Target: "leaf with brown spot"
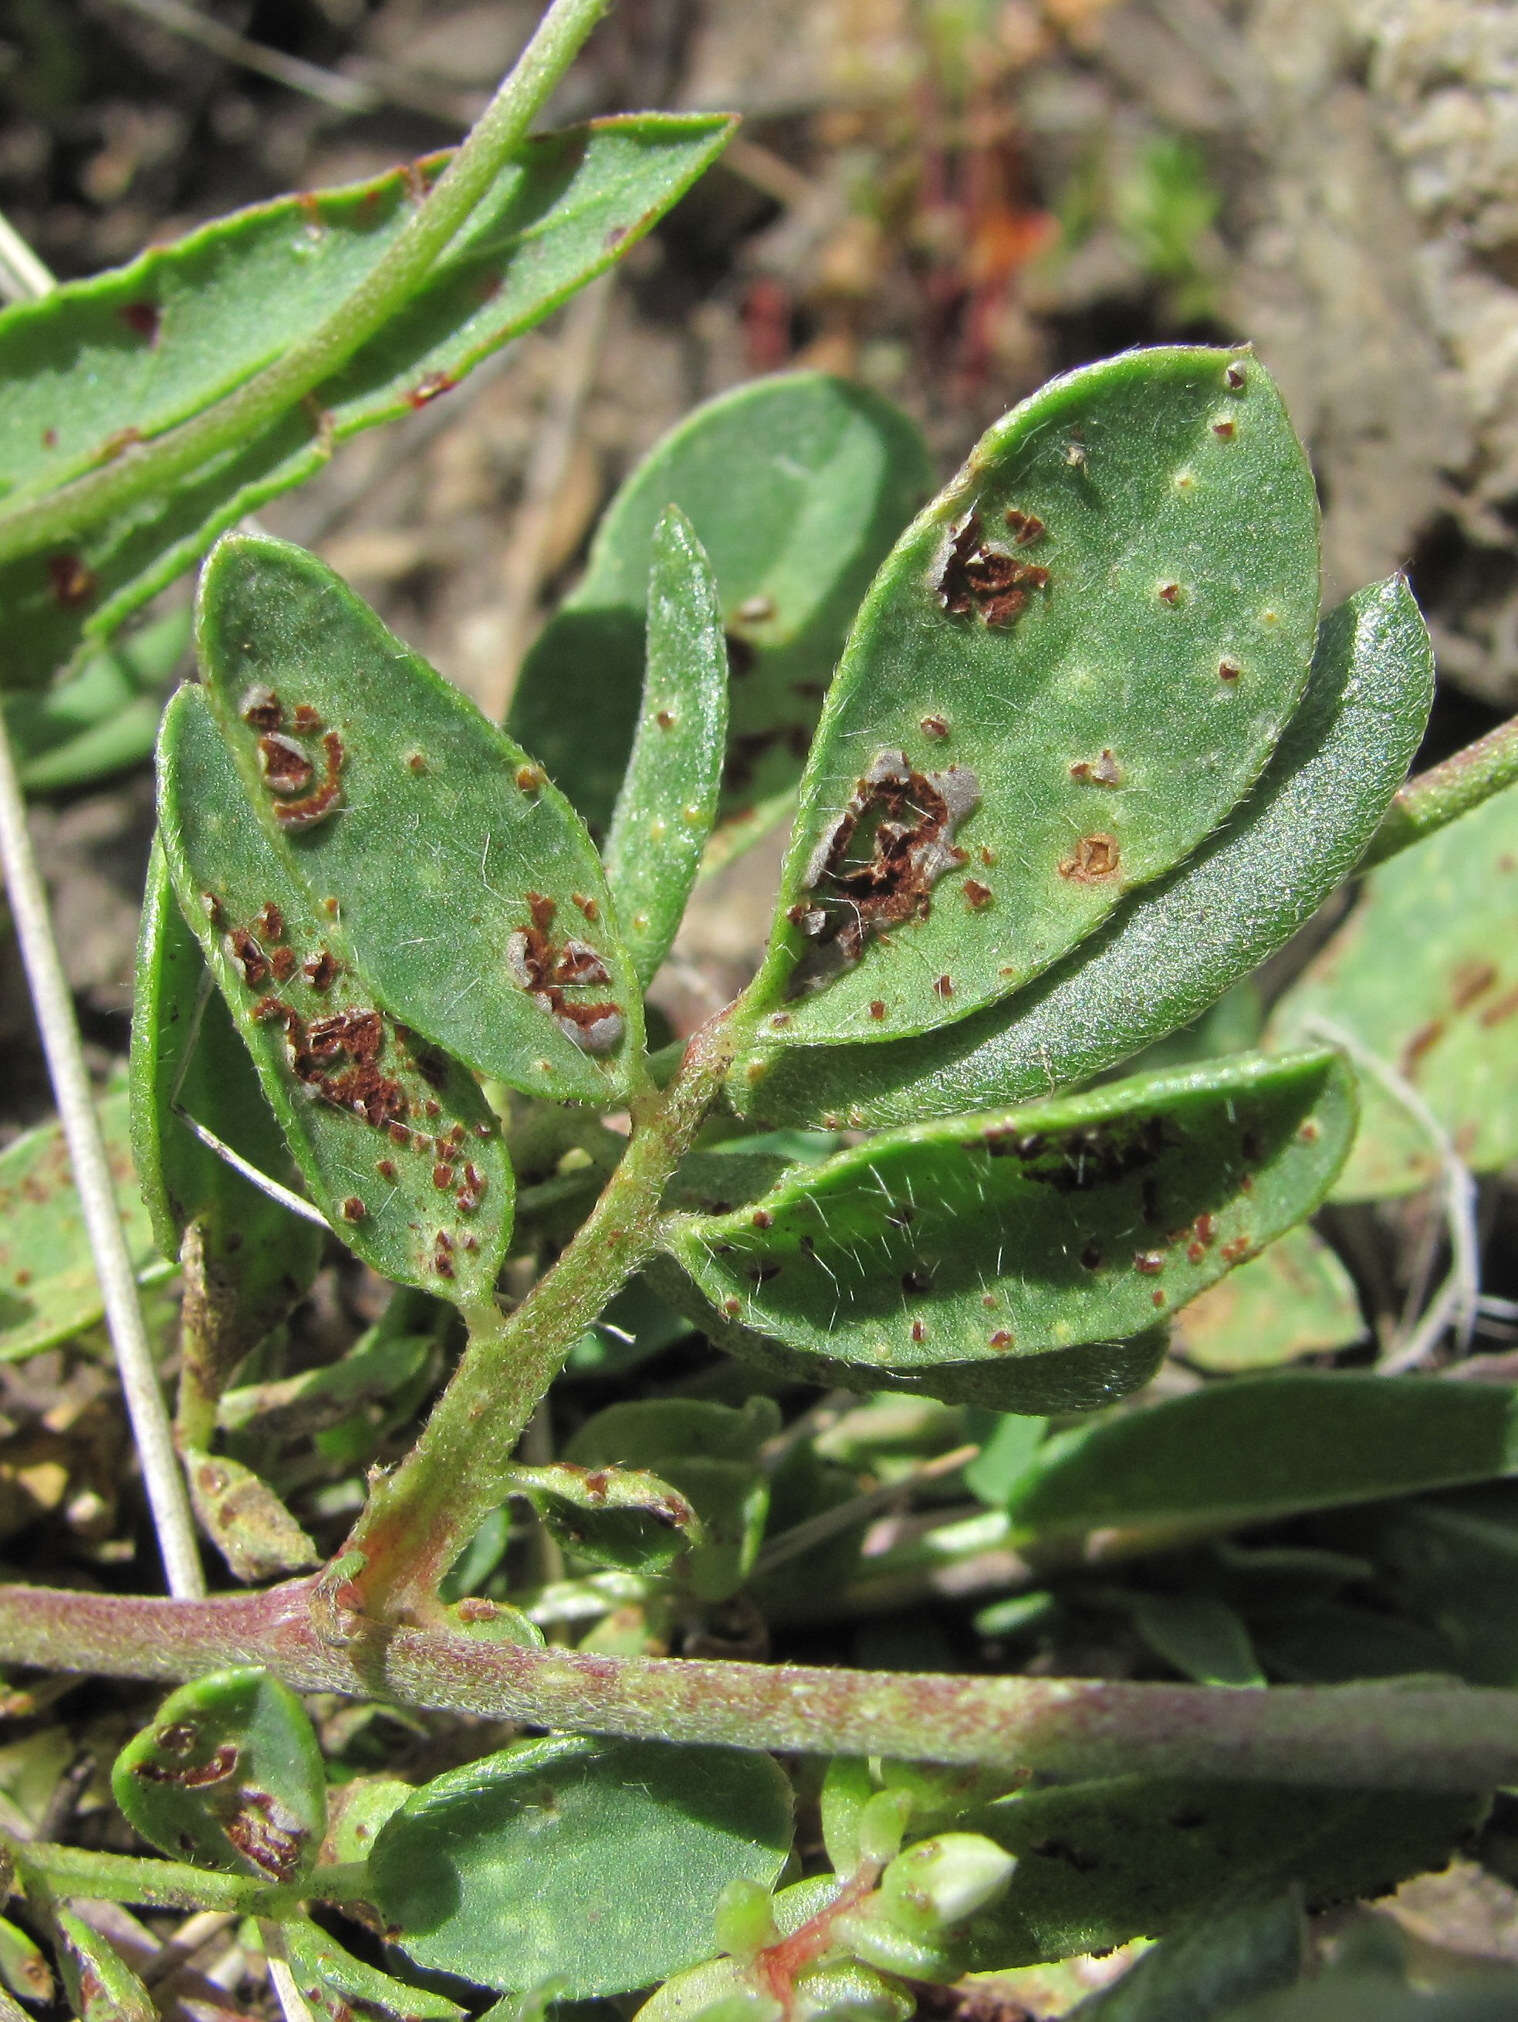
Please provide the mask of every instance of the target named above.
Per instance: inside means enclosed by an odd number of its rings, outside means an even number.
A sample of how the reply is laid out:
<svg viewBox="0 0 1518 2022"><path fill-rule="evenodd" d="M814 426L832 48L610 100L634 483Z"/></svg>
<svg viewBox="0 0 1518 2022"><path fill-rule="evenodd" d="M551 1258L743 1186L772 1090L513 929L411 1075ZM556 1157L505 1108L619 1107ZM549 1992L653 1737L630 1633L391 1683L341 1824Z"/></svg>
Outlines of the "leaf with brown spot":
<svg viewBox="0 0 1518 2022"><path fill-rule="evenodd" d="M1024 988L1100 926L1122 899L1184 861L1248 793L1303 693L1317 618L1317 514L1309 469L1272 381L1255 365L1238 396L1238 434L1224 443L1210 429L1228 354L1196 346L1127 353L1057 379L993 426L952 481L902 535L857 615L808 762L769 954L749 1000L753 1021L794 996L788 1044L878 1043L944 1026ZM918 773L940 763L922 726L937 711L952 727L951 756L978 780L978 800L955 839L971 852L988 845L1000 860L996 909L977 921L929 896L841 967L819 975L810 965L807 917L831 892L816 880L821 852L879 754L899 752ZM1097 824L1089 783L1072 769L1111 753ZM948 972L955 984L951 1003L932 991L930 979ZM1240 681L1218 681L1221 658L1239 661ZM885 997L888 1019L871 1020L868 1005ZM1173 604L1154 595L1156 582L1176 585Z"/></svg>
<svg viewBox="0 0 1518 2022"><path fill-rule="evenodd" d="M1510 787L1442 830L1369 873L1354 911L1277 1005L1270 1032L1288 1041L1316 1016L1332 1020L1406 1079L1448 1132L1462 1161L1474 1172L1495 1172L1518 1155L1518 868L1518 788ZM1440 1153L1419 1124L1368 1075L1362 1076L1363 1121L1353 1150L1334 1197L1361 1201L1400 1195L1435 1182L1440 1170Z"/></svg>
<svg viewBox="0 0 1518 2022"><path fill-rule="evenodd" d="M1019 1110L951 1119L879 1134L815 1166L791 1166L762 1197L730 1213L673 1217L666 1244L706 1299L747 1332L743 1339L711 1321L714 1338L813 1380L863 1387L894 1385L1031 1414L1089 1407L1148 1375L1154 1352L1110 1354L1154 1326L1156 1288L1172 1311L1316 1208L1347 1151L1355 1119L1354 1080L1336 1056L1320 1052L1275 1060L1250 1054L1182 1071L1144 1076Z"/></svg>
<svg viewBox="0 0 1518 2022"><path fill-rule="evenodd" d="M270 1883L297 1883L310 1872L322 1841L326 1816L325 1778L316 1736L299 1698L285 1685L261 1670L219 1671L180 1688L161 1705L153 1721L122 1748L112 1769L112 1790L123 1813L142 1836L176 1859L189 1857L208 1867Z"/></svg>
<svg viewBox="0 0 1518 2022"><path fill-rule="evenodd" d="M256 818L200 687L185 686L168 706L160 746L160 820L166 858L181 912L196 936L311 1199L346 1245L384 1276L468 1304L489 1296L511 1229L515 1182L498 1127L471 1076L438 1056L380 1006L361 980L345 927L312 901ZM227 924L255 918L272 901L283 916L288 942L304 958L318 949L332 955L340 977L323 990L305 963L278 991L250 988L229 951ZM471 1132L471 1161L480 1181L440 1194L432 1179L438 1138L459 1124ZM447 1275L436 1269L439 1231L457 1244ZM201 899L214 893L221 926L210 918Z"/></svg>

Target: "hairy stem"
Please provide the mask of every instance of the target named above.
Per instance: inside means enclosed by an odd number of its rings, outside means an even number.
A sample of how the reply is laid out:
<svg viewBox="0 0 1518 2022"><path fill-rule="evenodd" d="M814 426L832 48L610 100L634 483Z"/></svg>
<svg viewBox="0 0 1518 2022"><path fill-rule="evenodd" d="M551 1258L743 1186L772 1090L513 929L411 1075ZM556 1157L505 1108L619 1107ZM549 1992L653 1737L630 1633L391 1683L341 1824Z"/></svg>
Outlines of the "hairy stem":
<svg viewBox="0 0 1518 2022"><path fill-rule="evenodd" d="M160 492L213 456L262 434L305 395L330 377L410 300L425 276L468 218L522 140L604 10L607 0L553 0L531 41L443 175L383 257L348 298L304 340L210 408L38 500L19 497L0 514L0 562L70 538L142 498Z"/></svg>
<svg viewBox="0 0 1518 2022"><path fill-rule="evenodd" d="M1366 870L1430 835L1518 780L1518 717L1513 717L1449 758L1408 780L1394 799L1358 868Z"/></svg>
<svg viewBox="0 0 1518 2022"><path fill-rule="evenodd" d="M3 1844L25 1886L38 1883L56 1895L169 1908L221 1910L241 1915L291 1915L303 1899L343 1900L362 1897L367 1877L367 1863L318 1868L302 1882L281 1886L262 1884L251 1878L162 1859L144 1858L6 1837Z"/></svg>
<svg viewBox="0 0 1518 2022"><path fill-rule="evenodd" d="M1264 1690L1091 1680L891 1673L710 1661L627 1658L489 1644L452 1633L368 1623L346 1644L322 1640L312 1616L315 1581L301 1581L261 1594L191 1604L19 1587L0 1587L0 1661L166 1680L192 1677L231 1664L263 1663L299 1691L326 1690L567 1730L739 1747L991 1764L1076 1778L1133 1772L1359 1788L1476 1791L1518 1781L1518 1692L1482 1688L1280 1687Z"/></svg>
<svg viewBox="0 0 1518 2022"><path fill-rule="evenodd" d="M575 1341L655 1248L661 1194L712 1103L731 1055L725 1021L719 1016L692 1039L682 1069L664 1095L651 1101L636 1122L626 1154L572 1242L508 1317L492 1307L470 1315L470 1345L414 1447L394 1473L377 1485L342 1554L363 1554L364 1568L353 1583L365 1614L392 1620L424 1619L439 1582L477 1528L510 1491L509 1465L518 1440Z"/></svg>

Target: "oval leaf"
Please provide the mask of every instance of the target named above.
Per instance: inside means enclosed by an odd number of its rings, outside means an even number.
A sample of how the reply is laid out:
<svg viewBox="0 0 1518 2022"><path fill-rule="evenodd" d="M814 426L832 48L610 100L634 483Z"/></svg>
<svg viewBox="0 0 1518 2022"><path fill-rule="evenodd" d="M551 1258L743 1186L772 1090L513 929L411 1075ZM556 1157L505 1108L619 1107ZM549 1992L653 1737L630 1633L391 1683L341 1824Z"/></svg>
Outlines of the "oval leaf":
<svg viewBox="0 0 1518 2022"><path fill-rule="evenodd" d="M1058 379L996 424L951 483L901 538L863 605L831 690L807 770L770 952L750 1000L756 1012L795 999L780 1015L794 1041L882 1040L940 1026L1024 986L1099 925L1127 892L1165 873L1194 849L1250 788L1304 688L1317 616L1317 518L1310 473L1271 379L1252 358L1202 348L1131 353Z"/></svg>
<svg viewBox="0 0 1518 2022"><path fill-rule="evenodd" d="M1317 1017L1329 1019L1408 1081L1447 1132L1460 1159L1473 1171L1493 1171L1518 1155L1518 788L1509 788L1371 873L1351 916L1278 1005L1270 1033L1288 1043ZM1335 1189L1336 1199L1361 1200L1400 1195L1431 1183L1440 1174L1440 1151L1420 1124L1368 1075L1362 1077L1364 1116L1350 1159Z"/></svg>
<svg viewBox="0 0 1518 2022"><path fill-rule="evenodd" d="M966 1375L979 1375L975 1401L1040 1412L1038 1357L1051 1357L1054 1384L1063 1350L1136 1336L1314 1209L1344 1158L1355 1119L1353 1080L1335 1056L1319 1052L1279 1061L1250 1055L1179 1073L1151 1075L1023 1110L929 1124L872 1138L819 1166L794 1168L762 1197L729 1214L675 1219L667 1240L672 1253L725 1317L802 1351L881 1377L910 1373L932 1395L947 1374L961 1396Z"/></svg>
<svg viewBox="0 0 1518 2022"><path fill-rule="evenodd" d="M97 1323L105 1306L60 1124L51 1121L24 1134L0 1153L0 1360L13 1361L29 1356ZM133 1173L129 1137L129 1097L125 1090L104 1097L96 1107L129 1250L141 1284L157 1283L173 1274L174 1266L160 1254Z"/></svg>
<svg viewBox="0 0 1518 2022"><path fill-rule="evenodd" d="M427 1050L378 1005L361 976L340 919L312 901L263 832L199 687L186 686L170 702L160 742L160 818L169 868L183 916L192 925L315 1205L359 1257L386 1276L466 1303L489 1298L510 1231L513 1178L497 1124L470 1076Z"/></svg>
<svg viewBox="0 0 1518 2022"><path fill-rule="evenodd" d="M245 1669L217 1672L180 1688L163 1702L152 1725L135 1736L118 1755L112 1771L113 1795L135 1830L166 1854L271 1884L297 1883L308 1875L322 1841L326 1813L325 1780L315 1732L297 1696L264 1671Z"/></svg>
<svg viewBox="0 0 1518 2022"><path fill-rule="evenodd" d="M722 805L728 818L783 791L798 779L826 687L854 612L891 544L932 487L933 471L919 431L897 408L854 383L817 373L795 373L746 385L699 408L656 447L619 492L598 528L586 575L526 655L512 705L508 726L543 762L597 833L609 822L634 736L642 671L650 543L660 515L673 502L687 515L708 555L719 586L734 677Z"/></svg>
<svg viewBox="0 0 1518 2022"><path fill-rule="evenodd" d="M384 1826L374 1847L370 1871L379 1907L407 1953L421 1964L511 1991L559 1979L565 1999L620 1992L655 1982L711 1954L713 1905L723 1886L740 1879L772 1886L791 1844L791 1796L788 1782L770 1758L720 1749L554 1738L525 1742L432 1781Z"/></svg>
<svg viewBox="0 0 1518 2022"><path fill-rule="evenodd" d="M1433 665L1427 630L1403 578L1364 588L1328 616L1320 630L1309 687L1258 787L1220 831L1178 870L1123 902L1108 925L1036 984L1007 1002L921 1037L859 1049L775 1046L742 1063L729 1084L738 1109L777 1121L817 1121L874 1127L1030 1099L1096 1075L1195 1018L1290 937L1353 868L1378 826L1417 749L1432 697Z"/></svg>
<svg viewBox="0 0 1518 2022"><path fill-rule="evenodd" d="M526 140L402 313L359 350L341 371L261 438L178 480L146 513L140 504L88 530L74 550L29 555L0 569L0 596L11 628L7 678L40 680L73 650L82 632L105 633L205 551L217 532L322 468L337 443L376 423L402 417L450 390L480 360L545 316L639 240L720 153L734 125L726 115L616 117ZM63 287L0 316L0 369L9 393L0 426L0 514L22 519L27 501L199 412L310 335L382 262L448 156L439 154L357 185L279 199L215 222L116 271Z"/></svg>
<svg viewBox="0 0 1518 2022"><path fill-rule="evenodd" d="M1175 1347L1189 1362L1207 1371L1227 1373L1264 1369L1302 1356L1345 1348L1363 1339L1367 1329L1352 1278L1333 1250L1307 1227L1288 1231L1262 1253L1190 1303L1177 1323Z"/></svg>
<svg viewBox="0 0 1518 2022"><path fill-rule="evenodd" d="M201 581L198 638L208 695L270 845L315 906L334 900L360 971L388 1010L476 1070L541 1096L605 1101L626 1088L642 1042L641 995L628 958L608 918L609 901L599 860L577 816L530 757L487 722L474 705L401 644L329 568L301 549L262 537L228 536L208 562Z"/></svg>
<svg viewBox="0 0 1518 2022"><path fill-rule="evenodd" d="M1283 1374L1216 1384L1129 1416L1107 1419L1048 1440L1012 1488L1008 1505L1016 1538L1044 1540L1110 1526L1196 1527L1209 1531L1505 1476L1518 1471L1518 1393L1507 1387L1349 1372Z"/></svg>
<svg viewBox="0 0 1518 2022"><path fill-rule="evenodd" d="M647 667L639 726L605 849L606 874L640 982L647 985L666 955L682 916L716 812L727 726L728 664L716 583L708 560L687 518L671 505L655 527L648 595Z"/></svg>

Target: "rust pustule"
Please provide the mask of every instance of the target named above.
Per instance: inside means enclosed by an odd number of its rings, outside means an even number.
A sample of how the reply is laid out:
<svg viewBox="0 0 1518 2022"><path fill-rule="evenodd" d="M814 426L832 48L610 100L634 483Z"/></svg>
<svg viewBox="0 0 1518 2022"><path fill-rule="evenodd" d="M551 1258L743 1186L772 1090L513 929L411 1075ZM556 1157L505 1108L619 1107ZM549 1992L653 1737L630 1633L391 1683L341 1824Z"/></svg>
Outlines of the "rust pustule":
<svg viewBox="0 0 1518 2022"><path fill-rule="evenodd" d="M265 685L256 684L246 689L239 706L241 718L250 727L263 732L277 732L282 728L284 714L282 703L277 693Z"/></svg>
<svg viewBox="0 0 1518 2022"><path fill-rule="evenodd" d="M1112 881L1120 874L1121 865L1119 845L1115 837L1104 832L1080 838L1071 856L1059 865L1060 875L1070 881L1088 883Z"/></svg>
<svg viewBox="0 0 1518 2022"><path fill-rule="evenodd" d="M951 727L943 716L931 713L920 720L920 728L925 734L940 740L949 737Z"/></svg>
<svg viewBox="0 0 1518 2022"><path fill-rule="evenodd" d="M157 346L161 325L161 312L157 304L147 300L139 299L120 305L116 312L121 321L132 334L145 341L151 348Z"/></svg>
<svg viewBox="0 0 1518 2022"><path fill-rule="evenodd" d="M792 994L818 987L858 960L870 935L928 916L935 882L965 858L953 841L958 826L980 804L979 782L971 769L957 765L928 775L914 770L901 750L881 751L857 783L841 816L818 842L802 876L806 896L789 915L812 944L797 966Z"/></svg>
<svg viewBox="0 0 1518 2022"><path fill-rule="evenodd" d="M250 988L259 988L269 977L270 969L267 957L259 943L246 927L234 927L225 934L223 943L229 958L241 979Z"/></svg>
<svg viewBox="0 0 1518 2022"><path fill-rule="evenodd" d="M285 932L285 922L280 908L271 901L264 904L260 911L254 930L266 945L283 940Z"/></svg>
<svg viewBox="0 0 1518 2022"><path fill-rule="evenodd" d="M455 376L445 371L440 370L426 374L405 396L409 406L417 411L455 388L459 382Z"/></svg>
<svg viewBox="0 0 1518 2022"><path fill-rule="evenodd" d="M303 974L312 991L322 995L329 989L339 973L339 965L330 952L323 947L308 956L301 966Z"/></svg>
<svg viewBox="0 0 1518 2022"><path fill-rule="evenodd" d="M269 959L271 969L275 980L282 984L288 982L294 974L297 966L297 960L294 950L286 946L279 946L272 950Z"/></svg>
<svg viewBox="0 0 1518 2022"><path fill-rule="evenodd" d="M613 1002L590 1002L565 994L572 989L605 987L612 979L597 951L571 936L556 942L550 937L557 910L554 900L534 890L526 894L531 925L507 938L506 962L511 978L548 1011L563 1032L585 1051L595 1053L610 1052L620 1041L626 1025L620 1008Z"/></svg>
<svg viewBox="0 0 1518 2022"><path fill-rule="evenodd" d="M977 879L966 879L962 888L968 906L974 911L984 910L993 903L993 894L990 888Z"/></svg>
<svg viewBox="0 0 1518 2022"><path fill-rule="evenodd" d="M1111 788L1121 784L1123 777L1122 770L1110 748L1104 748L1097 760L1083 760L1072 763L1069 769L1071 778L1079 783Z"/></svg>
<svg viewBox="0 0 1518 2022"><path fill-rule="evenodd" d="M1011 625L1026 607L1033 593L1049 588L1049 571L985 544L979 515L972 511L954 535L938 575L936 587L946 612L957 617L978 612L989 627L1003 628ZM1019 524L1013 529L1017 546L1027 546L1043 538L1044 524L1031 516L1017 515Z"/></svg>
<svg viewBox="0 0 1518 2022"><path fill-rule="evenodd" d="M77 553L67 552L50 555L46 565L54 599L64 609L77 609L90 602L96 592L97 578Z"/></svg>
<svg viewBox="0 0 1518 2022"><path fill-rule="evenodd" d="M1238 664L1228 659L1224 659L1219 662L1218 669L1218 678L1227 683L1237 682L1241 676L1242 670Z"/></svg>
<svg viewBox="0 0 1518 2022"><path fill-rule="evenodd" d="M345 755L341 740L336 732L328 730L321 739L325 763L325 775L321 784L301 797L275 804L275 817L282 827L294 829L312 826L326 818L341 801L340 775ZM264 744L271 740L260 739L260 755L262 760Z"/></svg>

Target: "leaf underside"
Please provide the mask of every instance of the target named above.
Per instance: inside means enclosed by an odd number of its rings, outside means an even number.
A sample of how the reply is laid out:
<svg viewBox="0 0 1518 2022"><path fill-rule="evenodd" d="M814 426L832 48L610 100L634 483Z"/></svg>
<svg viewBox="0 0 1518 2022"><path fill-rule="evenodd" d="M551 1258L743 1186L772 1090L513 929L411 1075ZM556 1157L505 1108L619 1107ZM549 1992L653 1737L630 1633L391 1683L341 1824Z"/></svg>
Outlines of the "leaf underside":
<svg viewBox="0 0 1518 2022"><path fill-rule="evenodd" d="M69 656L83 635L107 633L206 550L217 532L314 473L337 445L368 426L403 416L453 388L479 360L536 323L644 235L722 151L733 124L723 116L628 115L529 139L403 312L275 428L175 485L167 500L125 510L87 531L73 547L30 555L0 567L0 596L9 620L0 685L38 681ZM13 307L0 321L0 368L9 392L0 425L0 516L195 415L306 337L354 291L383 256L448 158L440 154L357 185L281 199L225 218L111 273L62 287L40 303Z"/></svg>
<svg viewBox="0 0 1518 2022"><path fill-rule="evenodd" d="M1346 1153L1355 1118L1353 1079L1335 1056L1319 1053L1274 1060L1248 1056L1135 1080L1021 1110L930 1123L873 1138L817 1166L791 1168L770 1190L728 1213L676 1218L666 1239L672 1254L726 1320L811 1358L876 1383L912 1378L926 1391L1030 1412L1067 1408L1066 1354L1087 1344L1124 1343L1142 1334L1315 1208ZM1074 1358L1088 1386L1087 1358Z"/></svg>

